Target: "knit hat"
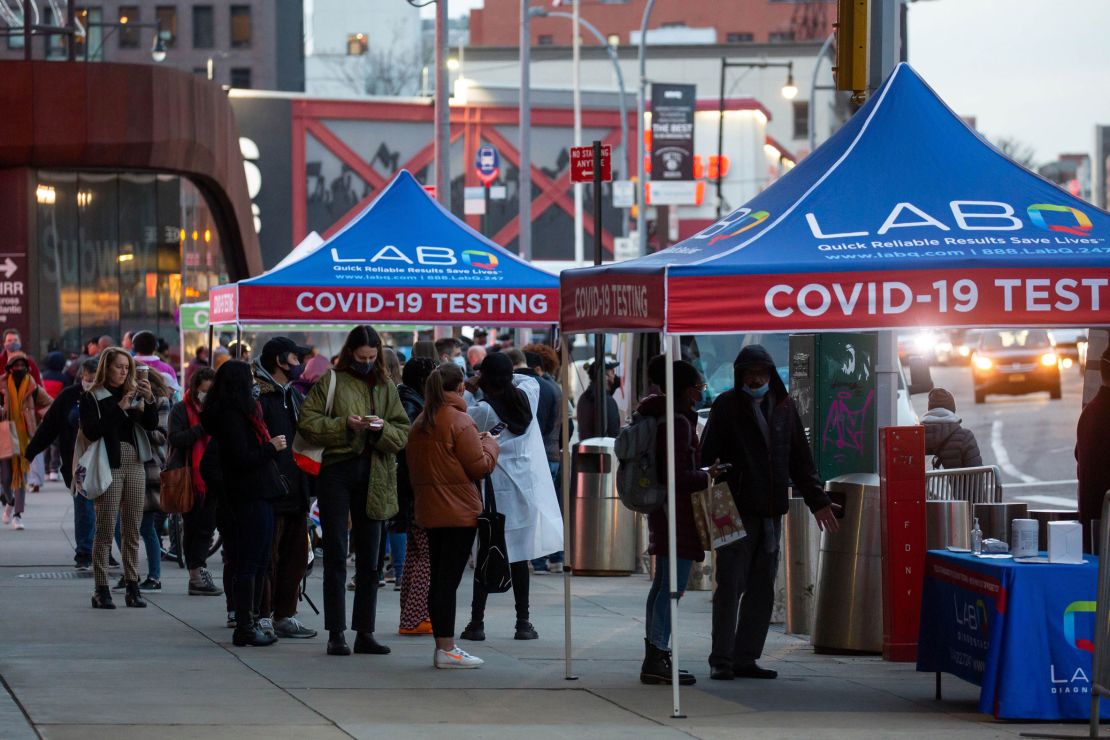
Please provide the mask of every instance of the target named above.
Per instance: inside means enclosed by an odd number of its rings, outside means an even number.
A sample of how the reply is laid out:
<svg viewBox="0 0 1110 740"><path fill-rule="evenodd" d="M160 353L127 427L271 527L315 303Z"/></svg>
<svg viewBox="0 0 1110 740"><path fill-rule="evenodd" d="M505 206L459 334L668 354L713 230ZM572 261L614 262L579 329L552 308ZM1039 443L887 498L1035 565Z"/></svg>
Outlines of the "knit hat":
<svg viewBox="0 0 1110 740"><path fill-rule="evenodd" d="M955 413L956 407L954 396L948 390L941 388L935 388L928 394L928 409L931 410L935 408L944 408Z"/></svg>
<svg viewBox="0 0 1110 740"><path fill-rule="evenodd" d="M14 363L21 360L29 367L29 362L26 354L21 351L14 351L7 354L5 369L10 369Z"/></svg>

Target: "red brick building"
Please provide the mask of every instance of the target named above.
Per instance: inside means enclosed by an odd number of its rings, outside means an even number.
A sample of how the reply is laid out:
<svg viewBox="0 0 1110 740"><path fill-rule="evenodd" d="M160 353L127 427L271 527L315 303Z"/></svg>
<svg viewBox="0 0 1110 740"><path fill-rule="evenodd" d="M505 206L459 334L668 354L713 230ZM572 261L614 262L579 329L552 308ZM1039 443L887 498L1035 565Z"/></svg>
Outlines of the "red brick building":
<svg viewBox="0 0 1110 740"><path fill-rule="evenodd" d="M837 8L832 0L657 0L649 24L650 30L673 28L716 29L716 44L771 43L824 39L832 30ZM483 9L472 10L470 18L470 44L474 46L515 46L519 44L520 0L485 0ZM630 33L639 31L644 3L627 0L582 0L580 13L606 36L618 35L621 44L630 43ZM538 17L532 20L531 29L533 45L570 45L572 41L570 26L565 18ZM555 8L550 0L546 0L541 4L548 9L568 12L572 9L566 2ZM583 34L583 44L598 44L591 34Z"/></svg>

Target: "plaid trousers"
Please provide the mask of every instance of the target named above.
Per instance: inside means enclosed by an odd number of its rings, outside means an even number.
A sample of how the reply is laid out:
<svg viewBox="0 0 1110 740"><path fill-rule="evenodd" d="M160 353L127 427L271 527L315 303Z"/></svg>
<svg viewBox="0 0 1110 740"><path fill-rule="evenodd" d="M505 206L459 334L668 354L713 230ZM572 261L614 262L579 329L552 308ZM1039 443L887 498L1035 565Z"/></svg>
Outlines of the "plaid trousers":
<svg viewBox="0 0 1110 740"><path fill-rule="evenodd" d="M139 557L140 531L145 499L146 473L144 465L138 458L135 447L128 443L120 442L120 467L112 469L112 482L108 490L94 500L96 523L93 551L93 559L95 582L97 586L109 586L108 566L116 519L119 513L121 530L121 553L125 581L139 581L138 561Z"/></svg>

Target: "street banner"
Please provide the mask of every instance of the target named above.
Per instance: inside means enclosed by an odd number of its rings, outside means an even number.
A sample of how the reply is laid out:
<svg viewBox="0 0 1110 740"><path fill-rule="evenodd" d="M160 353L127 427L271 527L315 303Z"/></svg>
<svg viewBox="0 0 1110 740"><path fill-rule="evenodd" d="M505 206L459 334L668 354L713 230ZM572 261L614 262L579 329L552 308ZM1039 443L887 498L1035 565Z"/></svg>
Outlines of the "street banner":
<svg viewBox="0 0 1110 740"><path fill-rule="evenodd" d="M696 103L696 85L652 83L651 133L651 181L694 181L694 115Z"/></svg>

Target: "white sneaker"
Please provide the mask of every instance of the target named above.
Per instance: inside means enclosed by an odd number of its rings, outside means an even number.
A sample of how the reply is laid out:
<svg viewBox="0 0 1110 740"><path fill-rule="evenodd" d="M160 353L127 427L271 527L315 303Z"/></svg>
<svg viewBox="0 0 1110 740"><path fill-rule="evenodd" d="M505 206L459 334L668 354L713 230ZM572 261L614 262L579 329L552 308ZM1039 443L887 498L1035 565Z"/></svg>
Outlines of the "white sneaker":
<svg viewBox="0 0 1110 740"><path fill-rule="evenodd" d="M452 651L445 651L441 649L436 649L434 657L434 664L437 669L475 669L483 665L484 661L463 651L456 646Z"/></svg>
<svg viewBox="0 0 1110 740"><path fill-rule="evenodd" d="M17 531L21 531L25 529L22 519L21 515L15 515L12 519L11 524L11 528Z"/></svg>
<svg viewBox="0 0 1110 740"><path fill-rule="evenodd" d="M60 479L58 473L51 472L47 474L46 480L52 482L56 482Z"/></svg>
<svg viewBox="0 0 1110 740"><path fill-rule="evenodd" d="M3 508L3 513L1 518L0 516L0 521L6 525L11 523L13 515L14 505L5 505Z"/></svg>
<svg viewBox="0 0 1110 740"><path fill-rule="evenodd" d="M258 628L268 636L276 636L275 633L274 624L272 618L267 618L263 617L258 619Z"/></svg>

